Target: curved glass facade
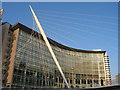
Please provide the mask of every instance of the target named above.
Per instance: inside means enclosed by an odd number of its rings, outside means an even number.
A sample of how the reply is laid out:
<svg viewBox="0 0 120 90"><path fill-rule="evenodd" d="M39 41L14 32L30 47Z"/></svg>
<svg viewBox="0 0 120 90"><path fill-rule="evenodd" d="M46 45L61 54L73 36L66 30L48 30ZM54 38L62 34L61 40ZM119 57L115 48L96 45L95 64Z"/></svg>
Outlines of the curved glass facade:
<svg viewBox="0 0 120 90"><path fill-rule="evenodd" d="M18 36L16 52L14 60L14 67L12 84L10 84L14 87L26 87L39 88L43 87L45 88L49 87L56 88L65 88L66 86L64 81L47 47L41 35L34 31L32 31L29 33L24 30L20 29L18 32L19 34ZM50 43L61 67L68 82L68 83L71 87L78 88L94 87L103 86L107 85L106 80L106 69L104 57L105 57L105 51L94 51L80 50L67 47L63 45L59 44L54 41L50 39L49 38Z"/></svg>

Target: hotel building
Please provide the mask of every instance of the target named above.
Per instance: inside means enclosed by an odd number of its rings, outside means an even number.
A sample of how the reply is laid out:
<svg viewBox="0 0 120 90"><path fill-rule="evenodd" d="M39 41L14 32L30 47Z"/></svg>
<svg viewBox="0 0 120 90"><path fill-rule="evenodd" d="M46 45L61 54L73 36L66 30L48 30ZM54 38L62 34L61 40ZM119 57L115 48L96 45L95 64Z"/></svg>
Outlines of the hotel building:
<svg viewBox="0 0 120 90"><path fill-rule="evenodd" d="M3 44L2 53L3 51L2 58L2 75L3 87L19 87L28 88L26 87L33 88L65 88L66 86L64 81L52 57L43 39L41 34L31 29L26 26L19 23L14 24L16 25L11 25L8 23L2 23L2 28L3 26L2 33L2 46ZM49 38L48 39L49 41L61 67L69 85L73 88L82 88L95 87L106 86L111 84L110 67L109 62L109 58L106 51L98 50L84 50L72 48L63 45Z"/></svg>

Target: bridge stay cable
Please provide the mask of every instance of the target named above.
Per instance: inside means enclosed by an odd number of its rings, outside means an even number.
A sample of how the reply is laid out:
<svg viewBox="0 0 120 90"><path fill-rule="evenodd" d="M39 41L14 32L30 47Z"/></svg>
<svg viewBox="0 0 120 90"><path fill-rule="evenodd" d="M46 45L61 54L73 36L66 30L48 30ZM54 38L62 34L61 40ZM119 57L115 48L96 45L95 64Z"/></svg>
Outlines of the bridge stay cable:
<svg viewBox="0 0 120 90"><path fill-rule="evenodd" d="M60 18L64 18L76 20L82 20L96 23L100 23L104 24L102 23L107 24L114 25L118 25L118 23L111 22L105 21L101 21L88 19L76 17L68 16L64 16L58 15L48 14L42 13L42 15L47 16L56 17ZM40 15L39 13L38 15Z"/></svg>
<svg viewBox="0 0 120 90"><path fill-rule="evenodd" d="M77 22L74 23L69 21L58 19L50 18L42 16L41 15L40 19L47 20L51 20L60 21L60 22L72 24L77 25L83 26L91 28L102 29L103 31L103 29L107 31L118 32L113 29L101 27L91 25L87 24L75 23Z"/></svg>
<svg viewBox="0 0 120 90"><path fill-rule="evenodd" d="M110 16L103 16L102 14L102 16L94 14L83 13L75 12L68 12L56 11L52 11L48 10L50 11L46 10L37 10L40 12L45 13L58 14L68 14L69 15L70 14L75 15L88 16L98 17L101 18L101 17L104 18L114 19L118 19L118 17Z"/></svg>
<svg viewBox="0 0 120 90"><path fill-rule="evenodd" d="M42 20L41 18L42 22L55 25L60 26L67 28L70 28L72 30L77 30L82 32L91 34L102 37L106 37L107 39L107 36L105 35L99 35L99 34L94 32L88 31L81 29L71 26L61 24L55 23L52 22L52 23L46 20ZM110 37L109 38L113 40L118 40L116 38Z"/></svg>

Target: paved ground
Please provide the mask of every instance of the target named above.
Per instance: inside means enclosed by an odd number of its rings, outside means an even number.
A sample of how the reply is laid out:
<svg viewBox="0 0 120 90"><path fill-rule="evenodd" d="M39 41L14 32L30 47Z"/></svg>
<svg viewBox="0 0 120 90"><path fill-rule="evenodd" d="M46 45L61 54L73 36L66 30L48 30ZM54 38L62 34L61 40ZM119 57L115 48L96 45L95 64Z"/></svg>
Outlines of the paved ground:
<svg viewBox="0 0 120 90"><path fill-rule="evenodd" d="M61 89L59 88L60 89L56 88L38 88L34 89L30 88L24 89L26 88L2 88L2 90L120 90L120 85L116 85L114 86L110 86L97 88L87 88L81 89L77 88L69 89Z"/></svg>

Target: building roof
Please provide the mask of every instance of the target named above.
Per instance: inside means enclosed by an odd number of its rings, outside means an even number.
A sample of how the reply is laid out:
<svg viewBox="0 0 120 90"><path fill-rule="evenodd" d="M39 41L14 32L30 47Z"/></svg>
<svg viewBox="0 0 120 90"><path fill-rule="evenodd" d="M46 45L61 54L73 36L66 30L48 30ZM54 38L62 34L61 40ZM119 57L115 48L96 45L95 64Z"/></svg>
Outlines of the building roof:
<svg viewBox="0 0 120 90"><path fill-rule="evenodd" d="M3 25L7 23L9 22L2 22L2 26Z"/></svg>
<svg viewBox="0 0 120 90"><path fill-rule="evenodd" d="M59 43L49 38L48 39L50 43L51 44L60 48L67 50L78 52L91 53L104 53L107 51L97 50L89 50L77 49L66 46ZM20 23L17 23L15 24L11 27L11 31L12 29L13 31L19 28L24 31L30 34L32 33L32 30L37 37L41 36L42 37L42 35L34 30ZM42 39L43 39L44 38L42 38Z"/></svg>

